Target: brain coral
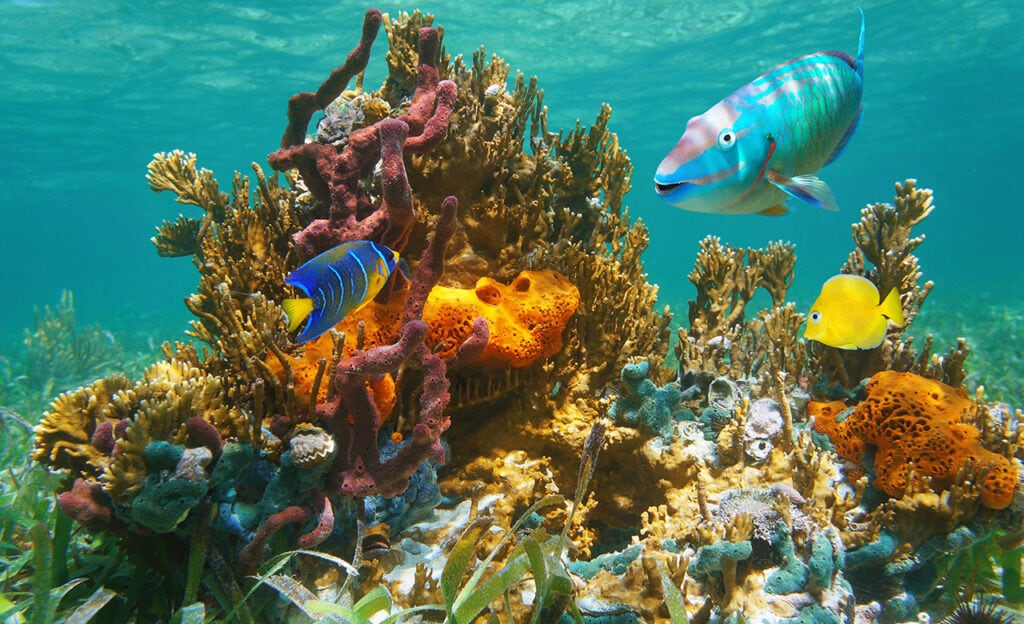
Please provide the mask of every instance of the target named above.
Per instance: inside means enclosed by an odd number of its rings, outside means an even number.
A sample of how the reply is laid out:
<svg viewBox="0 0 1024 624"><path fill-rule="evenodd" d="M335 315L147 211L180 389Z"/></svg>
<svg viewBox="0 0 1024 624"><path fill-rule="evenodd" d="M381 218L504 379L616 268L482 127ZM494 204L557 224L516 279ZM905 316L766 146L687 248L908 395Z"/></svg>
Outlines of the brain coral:
<svg viewBox="0 0 1024 624"><path fill-rule="evenodd" d="M811 402L808 406L809 413L815 417L815 429L829 436L841 457L859 462L868 445L877 446L875 486L892 496L902 496L910 473L931 478L934 487L944 489L952 485L957 472L971 459L985 476L981 486L980 502L991 509L1003 509L1011 502L1017 479L1016 473L1008 459L981 446L979 430L961 421L973 405L964 390L910 373L883 371L873 376L867 386L867 398L856 407L844 421L837 422L836 416L846 407L840 402L825 403Z"/></svg>

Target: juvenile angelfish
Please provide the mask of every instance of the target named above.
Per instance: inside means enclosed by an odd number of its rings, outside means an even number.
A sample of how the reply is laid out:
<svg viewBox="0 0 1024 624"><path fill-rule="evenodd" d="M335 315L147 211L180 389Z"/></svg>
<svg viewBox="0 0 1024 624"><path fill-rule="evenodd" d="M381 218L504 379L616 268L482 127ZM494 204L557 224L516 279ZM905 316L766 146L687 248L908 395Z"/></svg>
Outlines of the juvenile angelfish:
<svg viewBox="0 0 1024 624"><path fill-rule="evenodd" d="M836 159L852 137L860 119L863 81L864 16L863 10L857 59L842 51L826 51L809 54L777 66L726 97L702 115L690 119L681 138L658 166L654 179L656 192L671 205L688 210L705 213L782 215L787 211L783 204L790 197L827 210L838 210L831 188L815 175L821 168Z"/></svg>
<svg viewBox="0 0 1024 624"><path fill-rule="evenodd" d="M372 241L360 240L341 244L312 258L286 277L285 283L297 287L305 294L306 298L284 299L281 304L288 318L289 331L295 330L305 319L309 319L304 329L296 338L296 342L301 343L314 339L326 332L349 314L371 300L382 288L399 263L399 254L386 246Z"/></svg>
<svg viewBox="0 0 1024 624"><path fill-rule="evenodd" d="M901 327L904 321L898 290L894 287L884 299L880 299L879 292L872 281L857 275L842 274L834 276L825 282L819 295L808 314L804 337L840 349L869 349L879 346L885 337L889 321Z"/></svg>

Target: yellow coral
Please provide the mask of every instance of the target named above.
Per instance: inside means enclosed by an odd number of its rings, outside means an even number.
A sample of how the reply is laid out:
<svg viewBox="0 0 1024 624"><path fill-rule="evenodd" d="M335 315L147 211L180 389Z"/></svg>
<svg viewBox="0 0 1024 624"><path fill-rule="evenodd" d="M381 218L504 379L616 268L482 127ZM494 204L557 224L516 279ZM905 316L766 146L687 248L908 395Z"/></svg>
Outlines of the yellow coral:
<svg viewBox="0 0 1024 624"><path fill-rule="evenodd" d="M92 437L98 425L104 421L114 425L126 416L114 402L114 398L121 392L131 388L132 382L122 375L116 375L71 392L65 392L56 398L35 429L36 438L33 459L59 469L67 469L78 475L98 476L109 460L109 456L92 444Z"/></svg>
<svg viewBox="0 0 1024 624"><path fill-rule="evenodd" d="M947 489L954 484L954 478L969 460L986 474L981 485L980 502L991 509L1003 509L1011 502L1016 484L1016 473L1007 458L986 449L981 445L978 429L962 421L973 405L964 390L910 373L884 371L874 375L867 386L868 397L842 422L835 422L843 404L811 402L808 406L809 414L815 417L815 428L829 436L839 456L858 462L869 444L877 447L875 486L892 496L901 496L908 486L908 475L912 472L919 477L930 477L935 488Z"/></svg>

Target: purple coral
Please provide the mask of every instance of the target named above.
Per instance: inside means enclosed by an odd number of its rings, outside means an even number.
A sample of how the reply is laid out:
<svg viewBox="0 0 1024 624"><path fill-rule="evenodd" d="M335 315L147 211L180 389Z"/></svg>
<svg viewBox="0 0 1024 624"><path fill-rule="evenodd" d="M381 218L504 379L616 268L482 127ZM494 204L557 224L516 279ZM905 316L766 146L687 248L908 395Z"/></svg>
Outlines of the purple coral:
<svg viewBox="0 0 1024 624"><path fill-rule="evenodd" d="M329 218L315 220L292 237L297 249L307 258L346 241L365 239L378 240L399 252L403 251L416 218L403 160L404 153L425 153L437 146L446 135L457 90L454 82L440 80L436 60L441 39L436 29L424 28L420 30L418 80L409 109L397 119L388 118L354 131L342 146L305 141L305 133L313 113L323 109L341 94L351 78L364 70L382 18L379 11L372 9L365 14L361 40L342 66L334 70L315 93L300 93L290 98L288 112L289 122L279 149L269 156L269 163L276 171L297 168L314 198L329 206ZM379 160L381 164L382 199L377 207L360 184Z"/></svg>
<svg viewBox="0 0 1024 624"><path fill-rule="evenodd" d="M339 442L339 453L332 471L331 489L343 495L360 497L377 494L389 497L402 493L408 486L409 478L427 458L443 464L446 457L439 438L451 421L442 413L450 398L445 363L422 344L428 328L420 318L426 297L442 273L445 247L455 229L457 202L453 196L444 201L434 234L412 279L403 312L404 323L400 339L395 344L377 347L356 353L340 361L336 367L334 382L338 391L338 399L317 405L318 415ZM382 419L365 383L372 376L388 372L395 373L406 364L414 364L422 371L423 377L419 422L414 426L411 438L392 458L382 462L377 442ZM474 335L475 342L486 341L485 328ZM466 348L473 351L475 343Z"/></svg>

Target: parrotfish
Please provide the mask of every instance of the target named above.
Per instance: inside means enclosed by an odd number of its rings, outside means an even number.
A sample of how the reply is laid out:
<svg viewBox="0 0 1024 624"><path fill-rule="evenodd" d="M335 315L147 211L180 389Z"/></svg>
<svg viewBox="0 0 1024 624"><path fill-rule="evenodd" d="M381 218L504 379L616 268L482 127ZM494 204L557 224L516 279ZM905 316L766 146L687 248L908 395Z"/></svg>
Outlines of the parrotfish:
<svg viewBox="0 0 1024 624"><path fill-rule="evenodd" d="M386 246L372 241L360 240L341 244L312 258L286 277L285 283L296 287L306 294L305 298L284 299L281 304L288 318L290 332L295 330L305 319L309 319L304 329L296 338L296 342L301 343L314 339L326 332L355 310L363 306L379 293L400 261L398 253Z"/></svg>
<svg viewBox="0 0 1024 624"><path fill-rule="evenodd" d="M902 327L904 320L898 289L892 288L883 301L874 283L858 275L841 274L832 277L824 283L821 292L809 311L804 337L840 349L868 349L876 347L884 341L889 321Z"/></svg>
<svg viewBox="0 0 1024 624"><path fill-rule="evenodd" d="M702 115L690 119L681 138L661 162L654 178L656 192L673 206L697 212L732 214L758 213L777 216L786 212L783 202L791 197L826 210L838 210L832 190L815 173L838 157L854 133L860 117L863 81L864 15L861 10L861 26L857 59L842 51L826 51L809 54L779 65L726 97Z"/></svg>

